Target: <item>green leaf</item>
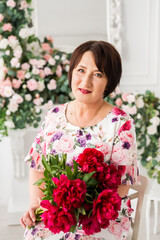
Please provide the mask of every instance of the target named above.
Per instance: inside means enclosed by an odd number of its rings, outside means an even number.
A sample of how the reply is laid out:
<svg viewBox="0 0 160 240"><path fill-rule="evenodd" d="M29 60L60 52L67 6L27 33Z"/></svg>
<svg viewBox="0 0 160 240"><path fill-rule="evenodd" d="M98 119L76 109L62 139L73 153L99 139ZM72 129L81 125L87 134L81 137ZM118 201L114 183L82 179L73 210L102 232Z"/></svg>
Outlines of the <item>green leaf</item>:
<svg viewBox="0 0 160 240"><path fill-rule="evenodd" d="M76 225L74 225L72 226L71 227L69 232L73 232L73 234L76 228Z"/></svg>
<svg viewBox="0 0 160 240"><path fill-rule="evenodd" d="M83 214L81 215L86 215L86 212L84 208L83 207L79 207L81 208L78 208L79 213Z"/></svg>
<svg viewBox="0 0 160 240"><path fill-rule="evenodd" d="M43 154L42 156L42 163L44 166L46 171L50 173L51 175L51 171L52 172L50 167L46 160L45 156Z"/></svg>
<svg viewBox="0 0 160 240"><path fill-rule="evenodd" d="M83 181L88 182L96 172L97 171L94 171L90 173L84 175L83 180Z"/></svg>
<svg viewBox="0 0 160 240"><path fill-rule="evenodd" d="M33 184L39 186L44 182L45 182L46 179L44 178L42 178L40 179Z"/></svg>
<svg viewBox="0 0 160 240"><path fill-rule="evenodd" d="M73 174L71 170L71 167L67 166L66 167L67 176L69 180L73 180Z"/></svg>

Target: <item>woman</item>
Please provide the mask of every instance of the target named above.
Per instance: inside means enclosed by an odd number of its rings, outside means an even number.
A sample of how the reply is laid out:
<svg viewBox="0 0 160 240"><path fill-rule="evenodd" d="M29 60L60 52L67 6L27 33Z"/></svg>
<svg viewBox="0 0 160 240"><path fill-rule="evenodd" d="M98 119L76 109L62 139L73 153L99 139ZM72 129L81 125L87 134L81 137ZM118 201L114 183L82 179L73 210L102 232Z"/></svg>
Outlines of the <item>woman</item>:
<svg viewBox="0 0 160 240"><path fill-rule="evenodd" d="M122 69L120 55L112 45L103 41L89 41L80 45L72 54L68 76L69 81L75 100L61 105L56 106L49 110L45 120L36 138L28 155L25 160L30 166L30 208L20 220L23 227L35 225L35 219L34 210L39 206L39 202L42 197L42 193L37 186L33 186L34 182L43 177L43 166L41 160L42 154L50 153L55 154L64 152L67 153L67 161L74 159L86 148L91 146L101 151L104 155L105 162L108 164L113 164L118 167L123 166L122 184L118 188L118 192L122 199L122 208L116 221L111 221L109 227L98 234L98 235L110 240L115 239L126 239L130 228L130 216L132 211L129 200L126 196L128 192L130 184L139 184L139 177L137 165L135 129L133 119L123 111L105 101L103 98L114 91L120 81ZM60 235L53 235L41 224L31 230L27 230L25 234L26 239L37 239L34 237L43 235L44 239L60 239Z"/></svg>

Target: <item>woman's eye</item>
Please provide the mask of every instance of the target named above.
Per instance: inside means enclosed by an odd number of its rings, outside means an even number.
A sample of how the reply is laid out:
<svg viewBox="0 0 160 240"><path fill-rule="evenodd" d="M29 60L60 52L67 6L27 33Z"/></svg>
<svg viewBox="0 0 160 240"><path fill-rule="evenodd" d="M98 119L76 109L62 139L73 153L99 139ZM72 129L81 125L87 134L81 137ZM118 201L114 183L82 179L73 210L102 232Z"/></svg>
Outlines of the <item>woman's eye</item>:
<svg viewBox="0 0 160 240"><path fill-rule="evenodd" d="M96 73L96 75L97 77L102 78L102 74L98 73Z"/></svg>
<svg viewBox="0 0 160 240"><path fill-rule="evenodd" d="M84 70L82 69L78 69L78 72L84 72Z"/></svg>

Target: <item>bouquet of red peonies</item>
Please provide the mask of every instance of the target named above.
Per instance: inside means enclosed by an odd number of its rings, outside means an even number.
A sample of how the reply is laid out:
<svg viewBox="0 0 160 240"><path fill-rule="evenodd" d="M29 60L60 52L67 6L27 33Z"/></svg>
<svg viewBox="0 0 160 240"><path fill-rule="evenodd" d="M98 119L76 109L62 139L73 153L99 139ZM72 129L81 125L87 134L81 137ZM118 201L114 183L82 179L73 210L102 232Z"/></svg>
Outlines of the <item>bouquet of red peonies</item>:
<svg viewBox="0 0 160 240"><path fill-rule="evenodd" d="M86 235L91 235L100 232L102 227L103 229L107 228L111 220L115 220L118 216L118 212L121 206L121 199L117 192L118 185L121 185L121 179L122 171L117 169L114 165L108 165L104 161L104 157L103 153L93 148L86 148L76 159L69 163L67 163L67 154L62 154L61 156L48 154L47 158L43 155L42 160L45 169L43 178L36 182L35 184L39 186L44 182L46 186L42 189L44 196L41 205L43 212L41 215L41 220L43 220L46 228L55 234L61 231L65 233L75 231L77 227L81 227Z"/></svg>

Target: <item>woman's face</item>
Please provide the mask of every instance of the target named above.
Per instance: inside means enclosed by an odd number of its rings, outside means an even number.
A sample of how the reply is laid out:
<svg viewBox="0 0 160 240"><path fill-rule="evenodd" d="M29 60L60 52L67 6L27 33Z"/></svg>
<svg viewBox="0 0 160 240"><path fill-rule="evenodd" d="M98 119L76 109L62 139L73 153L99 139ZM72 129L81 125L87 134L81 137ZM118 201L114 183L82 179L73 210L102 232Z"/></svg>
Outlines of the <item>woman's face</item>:
<svg viewBox="0 0 160 240"><path fill-rule="evenodd" d="M73 94L78 101L85 103L93 103L99 101L103 99L103 94L107 84L107 78L103 73L99 71L95 63L94 56L92 52L90 51L86 51L83 55L80 61L77 66L73 69L72 76L72 86L71 84Z"/></svg>

